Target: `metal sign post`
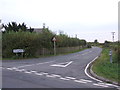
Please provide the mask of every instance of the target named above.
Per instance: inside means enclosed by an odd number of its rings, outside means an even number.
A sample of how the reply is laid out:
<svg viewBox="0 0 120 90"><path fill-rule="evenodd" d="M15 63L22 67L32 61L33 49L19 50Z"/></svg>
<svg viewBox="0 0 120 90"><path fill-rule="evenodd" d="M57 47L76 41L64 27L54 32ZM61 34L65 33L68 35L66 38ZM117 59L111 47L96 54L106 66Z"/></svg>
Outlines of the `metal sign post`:
<svg viewBox="0 0 120 90"><path fill-rule="evenodd" d="M23 58L23 53L26 51L23 49L13 49L13 53L16 53L16 56L18 56L18 53L22 53L21 54Z"/></svg>
<svg viewBox="0 0 120 90"><path fill-rule="evenodd" d="M110 63L112 63L112 51L111 49L109 53L110 59Z"/></svg>
<svg viewBox="0 0 120 90"><path fill-rule="evenodd" d="M56 55L56 38L55 37L52 39L54 43L54 55Z"/></svg>

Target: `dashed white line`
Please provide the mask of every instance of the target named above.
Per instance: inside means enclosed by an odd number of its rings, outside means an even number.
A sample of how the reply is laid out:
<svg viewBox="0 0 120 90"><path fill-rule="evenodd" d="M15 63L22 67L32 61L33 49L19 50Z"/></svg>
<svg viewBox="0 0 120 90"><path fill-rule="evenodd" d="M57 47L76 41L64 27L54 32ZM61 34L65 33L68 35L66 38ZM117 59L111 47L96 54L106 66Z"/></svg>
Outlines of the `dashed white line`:
<svg viewBox="0 0 120 90"><path fill-rule="evenodd" d="M31 66L37 65L44 64L52 62L55 62L53 61L48 61L50 62L46 62L34 64L26 65L16 67L19 68Z"/></svg>
<svg viewBox="0 0 120 90"><path fill-rule="evenodd" d="M62 77L59 75L55 74L51 74L52 76L57 77Z"/></svg>
<svg viewBox="0 0 120 90"><path fill-rule="evenodd" d="M39 72L44 75L48 75L48 73L44 72Z"/></svg>
<svg viewBox="0 0 120 90"><path fill-rule="evenodd" d="M75 82L82 83L88 83L80 80L79 80L74 80Z"/></svg>
<svg viewBox="0 0 120 90"><path fill-rule="evenodd" d="M13 71L14 69L18 69L19 68L13 67L12 66Z"/></svg>
<svg viewBox="0 0 120 90"><path fill-rule="evenodd" d="M109 87L107 85L97 84L95 83L92 85L104 87Z"/></svg>
<svg viewBox="0 0 120 90"><path fill-rule="evenodd" d="M119 86L107 83L97 83L101 85L106 85L110 86L119 87Z"/></svg>
<svg viewBox="0 0 120 90"><path fill-rule="evenodd" d="M31 74L31 72L27 71L23 72L26 73Z"/></svg>
<svg viewBox="0 0 120 90"><path fill-rule="evenodd" d="M65 80L69 80L71 79L61 77L60 79Z"/></svg>
<svg viewBox="0 0 120 90"><path fill-rule="evenodd" d="M44 74L35 72L36 75L38 75L42 76Z"/></svg>
<svg viewBox="0 0 120 90"><path fill-rule="evenodd" d="M86 82L91 82L93 81L83 79L79 79Z"/></svg>
<svg viewBox="0 0 120 90"><path fill-rule="evenodd" d="M50 75L46 75L46 77L56 78L56 76Z"/></svg>
<svg viewBox="0 0 120 90"><path fill-rule="evenodd" d="M66 76L65 78L72 79L73 79L73 80L77 78L71 77Z"/></svg>
<svg viewBox="0 0 120 90"><path fill-rule="evenodd" d="M16 71L22 72L27 70L24 69L20 69Z"/></svg>
<svg viewBox="0 0 120 90"><path fill-rule="evenodd" d="M6 69L10 70L14 70L11 68L6 68Z"/></svg>
<svg viewBox="0 0 120 90"><path fill-rule="evenodd" d="M29 72L34 73L38 71L33 71L33 70Z"/></svg>

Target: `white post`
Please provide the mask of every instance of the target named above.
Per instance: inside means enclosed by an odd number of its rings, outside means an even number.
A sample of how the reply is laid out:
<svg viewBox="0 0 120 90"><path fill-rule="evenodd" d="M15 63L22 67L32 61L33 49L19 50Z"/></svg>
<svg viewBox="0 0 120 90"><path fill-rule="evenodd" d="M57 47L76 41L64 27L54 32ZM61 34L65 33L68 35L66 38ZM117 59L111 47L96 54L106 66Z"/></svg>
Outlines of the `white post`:
<svg viewBox="0 0 120 90"><path fill-rule="evenodd" d="M56 55L56 42L54 40L54 55Z"/></svg>
<svg viewBox="0 0 120 90"><path fill-rule="evenodd" d="M52 39L54 43L54 55L56 55L56 38L55 37Z"/></svg>
<svg viewBox="0 0 120 90"><path fill-rule="evenodd" d="M114 62L112 60L112 51L111 49L109 53L110 59L110 63Z"/></svg>

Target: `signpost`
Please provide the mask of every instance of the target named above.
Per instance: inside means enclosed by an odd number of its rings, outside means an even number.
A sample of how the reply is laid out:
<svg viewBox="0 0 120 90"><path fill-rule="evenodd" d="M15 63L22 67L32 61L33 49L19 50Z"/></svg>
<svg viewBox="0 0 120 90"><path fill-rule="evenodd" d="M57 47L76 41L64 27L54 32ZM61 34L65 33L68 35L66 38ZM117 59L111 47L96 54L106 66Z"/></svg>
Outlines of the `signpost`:
<svg viewBox="0 0 120 90"><path fill-rule="evenodd" d="M23 49L13 49L13 53L17 53L16 54L17 57L18 53L22 53L21 54L23 57L23 53L26 51Z"/></svg>
<svg viewBox="0 0 120 90"><path fill-rule="evenodd" d="M54 55L56 55L56 38L54 36L52 40L54 43Z"/></svg>
<svg viewBox="0 0 120 90"><path fill-rule="evenodd" d="M109 53L110 59L110 63L112 63L112 51L111 49Z"/></svg>

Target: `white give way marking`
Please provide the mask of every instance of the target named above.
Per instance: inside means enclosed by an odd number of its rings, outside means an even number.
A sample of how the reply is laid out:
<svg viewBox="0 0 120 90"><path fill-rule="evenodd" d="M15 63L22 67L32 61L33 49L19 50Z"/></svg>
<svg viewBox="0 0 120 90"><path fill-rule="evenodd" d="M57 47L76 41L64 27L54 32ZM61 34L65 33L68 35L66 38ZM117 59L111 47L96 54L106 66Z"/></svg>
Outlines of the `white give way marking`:
<svg viewBox="0 0 120 90"><path fill-rule="evenodd" d="M49 65L51 66L64 67L66 67L72 63L74 61L70 61L70 62L59 63L57 64Z"/></svg>

